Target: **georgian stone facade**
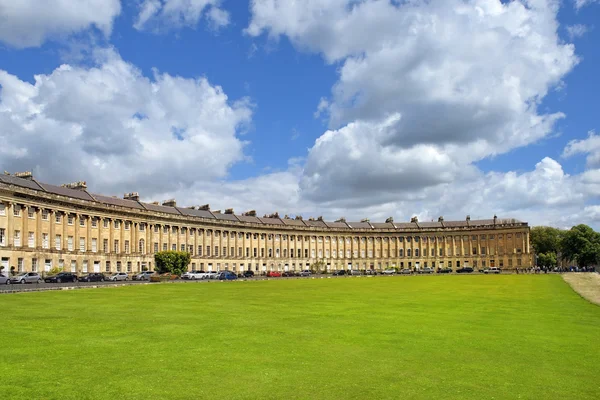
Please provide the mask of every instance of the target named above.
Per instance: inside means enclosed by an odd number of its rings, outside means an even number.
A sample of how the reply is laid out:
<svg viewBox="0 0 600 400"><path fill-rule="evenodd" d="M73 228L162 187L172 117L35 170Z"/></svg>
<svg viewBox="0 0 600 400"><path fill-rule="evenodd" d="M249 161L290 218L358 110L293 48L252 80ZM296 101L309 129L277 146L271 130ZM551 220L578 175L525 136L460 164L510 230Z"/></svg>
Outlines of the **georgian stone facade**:
<svg viewBox="0 0 600 400"><path fill-rule="evenodd" d="M453 268L468 265L477 269L494 266L509 269L531 266L528 224L512 219L501 219L453 221L419 222L415 218L409 223L395 223L390 219L384 223L358 222L310 220L282 218L275 214L261 218L250 212L236 216L231 209L225 212L211 211L208 206L179 208L173 200L162 204L140 202L136 193L130 193L122 199L89 193L84 182L63 186L55 186L37 182L30 174L0 175L0 265L6 273L14 266L16 271L47 271L54 267L79 273L92 272L134 272L153 268L155 252L165 250L185 250L192 254L190 269L240 271L250 269L258 273L271 270L303 270L317 261L323 261L330 270L342 269L429 268Z"/></svg>

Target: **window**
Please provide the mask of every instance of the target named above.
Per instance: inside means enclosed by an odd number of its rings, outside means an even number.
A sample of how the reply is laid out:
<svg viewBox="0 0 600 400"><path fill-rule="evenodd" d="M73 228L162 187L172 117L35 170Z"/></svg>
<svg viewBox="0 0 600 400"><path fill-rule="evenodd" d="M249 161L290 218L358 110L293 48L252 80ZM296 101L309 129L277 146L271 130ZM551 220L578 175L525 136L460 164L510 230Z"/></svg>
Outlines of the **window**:
<svg viewBox="0 0 600 400"><path fill-rule="evenodd" d="M168 247L167 243L163 243L163 251L167 251Z"/></svg>
<svg viewBox="0 0 600 400"><path fill-rule="evenodd" d="M140 238L138 246L139 253L145 254L145 240Z"/></svg>
<svg viewBox="0 0 600 400"><path fill-rule="evenodd" d="M103 239L103 253L108 253L109 251L109 243L108 239Z"/></svg>
<svg viewBox="0 0 600 400"><path fill-rule="evenodd" d="M45 249L49 249L49 234L47 233L43 233L42 236L42 248Z"/></svg>
<svg viewBox="0 0 600 400"><path fill-rule="evenodd" d="M114 229L120 229L120 222L119 220L115 220L114 223Z"/></svg>
<svg viewBox="0 0 600 400"><path fill-rule="evenodd" d="M106 261L105 264L105 272L110 273L111 269L110 267L111 267L110 261Z"/></svg>
<svg viewBox="0 0 600 400"><path fill-rule="evenodd" d="M415 257L419 257L419 249L415 249Z"/></svg>
<svg viewBox="0 0 600 400"><path fill-rule="evenodd" d="M73 251L74 247L74 237L72 236L68 236L68 251Z"/></svg>
<svg viewBox="0 0 600 400"><path fill-rule="evenodd" d="M517 266L521 266L522 264L522 260L521 259L517 259Z"/></svg>
<svg viewBox="0 0 600 400"><path fill-rule="evenodd" d="M250 248L248 247L246 247L245 252L246 257L249 257L250 255Z"/></svg>
<svg viewBox="0 0 600 400"><path fill-rule="evenodd" d="M444 256L444 250L445 249L441 248L439 250L439 256L443 256L442 257Z"/></svg>
<svg viewBox="0 0 600 400"><path fill-rule="evenodd" d="M496 239L495 238L495 235L491 234L487 236L489 237L488 238L492 240Z"/></svg>
<svg viewBox="0 0 600 400"><path fill-rule="evenodd" d="M521 238L521 233L516 233L516 238Z"/></svg>
<svg viewBox="0 0 600 400"><path fill-rule="evenodd" d="M0 246L6 246L6 237L5 228L0 228Z"/></svg>
<svg viewBox="0 0 600 400"><path fill-rule="evenodd" d="M238 257L242 257L242 247L238 247Z"/></svg>
<svg viewBox="0 0 600 400"><path fill-rule="evenodd" d="M507 239L511 239L512 238L512 234L507 234Z"/></svg>
<svg viewBox="0 0 600 400"><path fill-rule="evenodd" d="M365 258L365 250L361 250L360 253L361 258Z"/></svg>
<svg viewBox="0 0 600 400"><path fill-rule="evenodd" d="M130 228L130 224L132 224L128 221L125 221L124 225L124 229L127 230L131 229Z"/></svg>
<svg viewBox="0 0 600 400"><path fill-rule="evenodd" d="M96 238L92 238L91 242L92 252L96 253L97 251L97 240Z"/></svg>
<svg viewBox="0 0 600 400"><path fill-rule="evenodd" d="M35 246L35 239L34 232L28 232L28 247L30 248L34 248Z"/></svg>
<svg viewBox="0 0 600 400"><path fill-rule="evenodd" d="M472 253L473 255L477 255L477 247L473 247L472 249Z"/></svg>
<svg viewBox="0 0 600 400"><path fill-rule="evenodd" d="M122 268L122 264L121 261L117 261L116 270L117 272L121 272Z"/></svg>
<svg viewBox="0 0 600 400"><path fill-rule="evenodd" d="M485 234L481 234L483 235L480 235L480 239L486 239L486 235Z"/></svg>
<svg viewBox="0 0 600 400"><path fill-rule="evenodd" d="M33 219L35 216L34 209L31 207L29 207L28 210L28 218Z"/></svg>
<svg viewBox="0 0 600 400"><path fill-rule="evenodd" d="M88 260L85 260L83 261L82 272L87 273L88 271Z"/></svg>
<svg viewBox="0 0 600 400"><path fill-rule="evenodd" d="M93 228L97 228L97 218L92 218L91 221L91 227Z"/></svg>
<svg viewBox="0 0 600 400"><path fill-rule="evenodd" d="M62 219L61 213L60 215L57 211L57 213L55 213L55 223L60 224Z"/></svg>
<svg viewBox="0 0 600 400"><path fill-rule="evenodd" d="M139 229L141 232L145 231L145 224L141 223L140 225L139 223Z"/></svg>
<svg viewBox="0 0 600 400"><path fill-rule="evenodd" d="M71 271L72 273L76 273L77 271L77 265L75 260L72 260L71 263Z"/></svg>
<svg viewBox="0 0 600 400"><path fill-rule="evenodd" d="M23 272L24 268L24 259L22 258L18 258L17 265L17 271L19 272Z"/></svg>
<svg viewBox="0 0 600 400"><path fill-rule="evenodd" d="M206 248L206 256L209 257L210 257L211 252L210 251L210 246L207 245Z"/></svg>
<svg viewBox="0 0 600 400"><path fill-rule="evenodd" d="M132 263L133 262L129 261L127 263L127 272L131 272L132 270Z"/></svg>
<svg viewBox="0 0 600 400"><path fill-rule="evenodd" d="M407 249L406 251L407 257L411 257L412 255L412 249Z"/></svg>
<svg viewBox="0 0 600 400"><path fill-rule="evenodd" d="M85 252L85 238L81 237L79 239L79 249L81 252Z"/></svg>
<svg viewBox="0 0 600 400"><path fill-rule="evenodd" d="M308 249L305 249L304 252L304 258L308 258Z"/></svg>
<svg viewBox="0 0 600 400"><path fill-rule="evenodd" d="M200 245L199 244L198 249L197 255L201 257L202 255L202 251L203 247Z"/></svg>
<svg viewBox="0 0 600 400"><path fill-rule="evenodd" d="M16 230L14 233L14 237L13 242L14 240L14 246L19 247L21 246L21 238L20 231Z"/></svg>
<svg viewBox="0 0 600 400"><path fill-rule="evenodd" d="M522 249L520 248L518 248L516 249L517 253L522 253Z"/></svg>
<svg viewBox="0 0 600 400"><path fill-rule="evenodd" d="M371 258L373 257L373 252L370 248L368 251L368 257Z"/></svg>
<svg viewBox="0 0 600 400"><path fill-rule="evenodd" d="M124 244L125 253L128 254L130 253L130 244L129 240L126 240L125 239Z"/></svg>
<svg viewBox="0 0 600 400"><path fill-rule="evenodd" d="M330 258L330 253L329 249L326 249L325 254L326 258ZM285 253L285 249L284 252L284 257L286 256Z"/></svg>
<svg viewBox="0 0 600 400"><path fill-rule="evenodd" d="M6 208L5 204L1 203L0 204L0 215L6 215L5 206Z"/></svg>
<svg viewBox="0 0 600 400"><path fill-rule="evenodd" d="M154 253L157 253L159 250L159 244L155 242L153 247L154 249ZM199 249L201 248L200 246Z"/></svg>
<svg viewBox="0 0 600 400"><path fill-rule="evenodd" d="M169 232L168 226L163 226L163 233L165 234Z"/></svg>
<svg viewBox="0 0 600 400"><path fill-rule="evenodd" d="M481 247L481 255L486 255L486 247Z"/></svg>
<svg viewBox="0 0 600 400"><path fill-rule="evenodd" d="M214 255L216 258L219 254L219 248L220 247L216 246L214 248Z"/></svg>
<svg viewBox="0 0 600 400"><path fill-rule="evenodd" d="M513 266L513 262L512 261L514 260L510 259L508 261L508 266L511 267Z"/></svg>
<svg viewBox="0 0 600 400"><path fill-rule="evenodd" d="M32 261L32 272L37 272L38 267L37 258L33 258Z"/></svg>
<svg viewBox="0 0 600 400"><path fill-rule="evenodd" d="M323 256L322 249L319 249L318 252L319 259L320 258L324 257Z"/></svg>
<svg viewBox="0 0 600 400"><path fill-rule="evenodd" d="M346 250L346 258L350 258L350 250Z"/></svg>
<svg viewBox="0 0 600 400"><path fill-rule="evenodd" d="M13 215L19 217L20 215L21 210L21 206L17 205L14 205L13 210Z"/></svg>
<svg viewBox="0 0 600 400"><path fill-rule="evenodd" d="M264 258L265 253L265 249L263 248L261 248L260 251L260 257L263 258Z"/></svg>
<svg viewBox="0 0 600 400"><path fill-rule="evenodd" d="M113 247L114 253L119 253L120 251L119 244L119 240L114 240Z"/></svg>
<svg viewBox="0 0 600 400"><path fill-rule="evenodd" d="M42 220L48 220L49 218L49 214L48 210L42 210Z"/></svg>
<svg viewBox="0 0 600 400"><path fill-rule="evenodd" d="M85 217L81 216L79 219L79 225L82 227L86 226L85 225Z"/></svg>
<svg viewBox="0 0 600 400"><path fill-rule="evenodd" d="M74 217L72 215L68 215L67 218L68 225L73 225L74 223Z"/></svg>
<svg viewBox="0 0 600 400"><path fill-rule="evenodd" d="M103 222L103 227L105 228L109 228L110 221L108 219L104 219Z"/></svg>
<svg viewBox="0 0 600 400"><path fill-rule="evenodd" d="M498 234L498 239L503 239L503 234Z"/></svg>
<svg viewBox="0 0 600 400"><path fill-rule="evenodd" d="M180 247L181 251L184 252L185 250L185 244L181 244Z"/></svg>
<svg viewBox="0 0 600 400"><path fill-rule="evenodd" d="M176 234L177 232L177 227L173 226L171 232L173 233L171 234Z"/></svg>
<svg viewBox="0 0 600 400"><path fill-rule="evenodd" d="M154 225L154 233L159 233L159 227L158 225Z"/></svg>

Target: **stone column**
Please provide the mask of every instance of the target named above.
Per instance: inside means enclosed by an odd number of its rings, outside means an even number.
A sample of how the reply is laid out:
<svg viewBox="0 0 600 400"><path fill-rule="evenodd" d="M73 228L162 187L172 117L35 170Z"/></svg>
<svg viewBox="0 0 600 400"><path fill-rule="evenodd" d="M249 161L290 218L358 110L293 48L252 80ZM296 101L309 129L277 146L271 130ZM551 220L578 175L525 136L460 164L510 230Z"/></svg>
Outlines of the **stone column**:
<svg viewBox="0 0 600 400"><path fill-rule="evenodd" d="M7 220L6 245L14 248L13 244L15 227L14 224L14 203L8 202L6 205ZM11 267L9 266L9 272Z"/></svg>

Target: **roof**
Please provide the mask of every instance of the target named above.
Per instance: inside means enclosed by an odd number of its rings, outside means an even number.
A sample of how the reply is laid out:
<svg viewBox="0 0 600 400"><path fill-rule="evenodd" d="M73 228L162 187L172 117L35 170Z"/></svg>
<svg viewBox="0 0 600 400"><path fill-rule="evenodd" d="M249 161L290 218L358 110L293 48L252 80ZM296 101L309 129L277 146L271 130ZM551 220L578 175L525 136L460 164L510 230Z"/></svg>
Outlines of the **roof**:
<svg viewBox="0 0 600 400"><path fill-rule="evenodd" d="M33 190L37 190L61 196L121 207L194 217L227 221L286 226L351 229L396 229L400 230L409 229L434 229L458 227L482 227L500 225L526 224L527 223L513 218L480 219L456 221L430 222L371 223L367 222L330 222L319 220L304 220L284 218L261 218L253 216L215 213L209 211L190 208L164 206L102 195L91 194L84 190L73 189L39 182L34 179L27 179L9 175L0 175L0 183L17 186Z"/></svg>
<svg viewBox="0 0 600 400"><path fill-rule="evenodd" d="M353 229L372 229L372 227L369 222L348 222L347 224Z"/></svg>
<svg viewBox="0 0 600 400"><path fill-rule="evenodd" d="M215 219L214 215L209 211L205 210L200 210L189 208L175 207L182 215L187 216L198 217L202 218Z"/></svg>
<svg viewBox="0 0 600 400"><path fill-rule="evenodd" d="M72 189L60 186L50 185L51 184L40 183L40 186L46 191L53 194L61 195L82 200L95 201L95 199L90 196L85 190Z"/></svg>
<svg viewBox="0 0 600 400"><path fill-rule="evenodd" d="M101 195L92 194L93 197L98 201L106 204L139 209L145 209L138 201L132 200L122 199L114 197L110 197Z"/></svg>
<svg viewBox="0 0 600 400"><path fill-rule="evenodd" d="M176 207L171 207L158 205L150 203L144 203L140 202L141 205L148 210L152 211L159 212L174 214L180 215L180 213Z"/></svg>
<svg viewBox="0 0 600 400"><path fill-rule="evenodd" d="M294 226L299 226L306 227L306 225L303 220L297 219L293 219L285 218L281 220L285 225Z"/></svg>
<svg viewBox="0 0 600 400"><path fill-rule="evenodd" d="M0 181L5 183L19 186L35 190L43 190L37 182L32 180L20 178L8 175L0 175Z"/></svg>

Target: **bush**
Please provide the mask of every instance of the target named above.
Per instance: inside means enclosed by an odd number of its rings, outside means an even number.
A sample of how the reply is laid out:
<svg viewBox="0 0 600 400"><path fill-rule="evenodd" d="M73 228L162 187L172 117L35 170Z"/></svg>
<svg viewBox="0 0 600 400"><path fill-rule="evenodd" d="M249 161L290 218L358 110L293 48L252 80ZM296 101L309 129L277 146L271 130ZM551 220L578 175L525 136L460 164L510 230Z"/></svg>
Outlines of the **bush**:
<svg viewBox="0 0 600 400"><path fill-rule="evenodd" d="M171 273L176 275L180 275L186 271L191 261L191 257L190 253L186 252L174 251L163 251L155 254L155 263L157 272L162 273Z"/></svg>

